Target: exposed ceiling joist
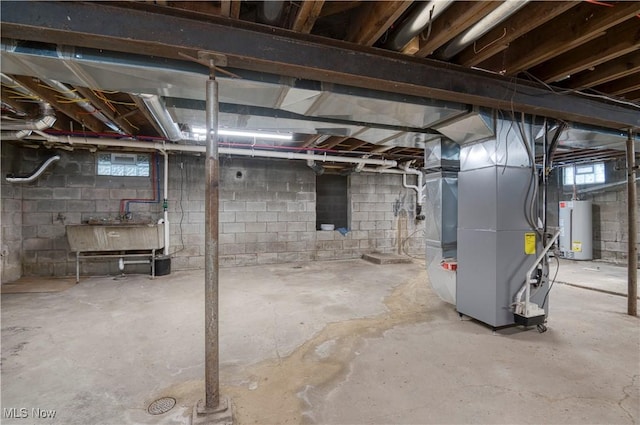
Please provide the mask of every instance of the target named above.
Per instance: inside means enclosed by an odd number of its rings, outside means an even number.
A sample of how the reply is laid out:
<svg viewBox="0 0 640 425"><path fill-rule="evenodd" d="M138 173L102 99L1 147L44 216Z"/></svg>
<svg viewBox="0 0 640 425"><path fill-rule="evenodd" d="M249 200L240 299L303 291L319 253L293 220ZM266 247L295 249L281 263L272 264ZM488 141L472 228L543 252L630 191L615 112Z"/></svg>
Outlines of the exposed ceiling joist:
<svg viewBox="0 0 640 425"><path fill-rule="evenodd" d="M307 35L245 23L240 24L216 17L202 19L186 14L167 14L166 8L156 8L140 3L127 3L126 9L116 4L69 2L46 2L12 3L9 7L4 1L0 4L2 24L1 31L3 37L63 44L72 39L75 45L94 48L180 59L179 52L195 56L202 50L224 54L231 67L383 91L505 109L613 128L640 128L640 115L635 108L607 103L594 99L570 95L557 95L536 84L504 78L435 61L406 59L401 55ZM85 16L104 16L104 20L86 20ZM181 31L157 31L157 28L181 28ZM37 7L39 14L28 13Z"/></svg>
<svg viewBox="0 0 640 425"><path fill-rule="evenodd" d="M238 19L240 14L241 0L221 0L221 6L220 13L222 16L234 19Z"/></svg>
<svg viewBox="0 0 640 425"><path fill-rule="evenodd" d="M640 102L640 90L635 90L624 94L623 97L625 97L625 98L633 101Z"/></svg>
<svg viewBox="0 0 640 425"><path fill-rule="evenodd" d="M534 2L527 5L502 24L495 27L469 47L460 53L455 59L456 62L465 66L474 66L496 54L508 47L509 43L521 36L565 12L579 3L578 1L563 1L557 2L544 1L540 2Z"/></svg>
<svg viewBox="0 0 640 425"><path fill-rule="evenodd" d="M309 33L313 27L323 7L324 0L306 0L302 2L292 26L293 31L305 33Z"/></svg>
<svg viewBox="0 0 640 425"><path fill-rule="evenodd" d="M133 127L125 120L118 116L117 109L115 113L114 112L105 101L101 99L90 89L82 87L76 86L75 88L83 97L87 99L105 115L110 120L115 123L123 130L128 134L132 135L137 133Z"/></svg>
<svg viewBox="0 0 640 425"><path fill-rule="evenodd" d="M565 77L585 70L624 55L640 48L640 20L635 16L620 25L608 30L606 35L599 37L572 50L563 55L544 63L530 71L538 78L548 83L558 81Z"/></svg>
<svg viewBox="0 0 640 425"><path fill-rule="evenodd" d="M598 37L602 36L608 29L635 16L640 13L640 2L617 2L614 7L605 7L583 2L568 13L558 17L519 38L512 43L507 51L495 55L490 59L482 63L480 67L509 75L515 75L522 71L547 61Z"/></svg>
<svg viewBox="0 0 640 425"><path fill-rule="evenodd" d="M58 100L54 90L45 88L34 78L22 76L13 76L14 79L46 102L50 104L76 122L94 132L105 132L105 127L103 123L73 103L65 103Z"/></svg>
<svg viewBox="0 0 640 425"><path fill-rule="evenodd" d="M361 6L355 19L351 24L346 39L348 41L367 46L372 46L390 27L406 10L414 2L410 1L378 1L365 7Z"/></svg>
<svg viewBox="0 0 640 425"><path fill-rule="evenodd" d="M636 72L623 78L601 85L596 86L595 89L602 92L611 93L615 95L620 95L634 91L640 89L640 72Z"/></svg>
<svg viewBox="0 0 640 425"><path fill-rule="evenodd" d="M332 136L327 142L322 145L322 148L327 149L332 149L336 147L336 146L349 139L351 138L349 137L344 137Z"/></svg>
<svg viewBox="0 0 640 425"><path fill-rule="evenodd" d="M640 71L640 49L633 52L601 65L596 66L593 70L588 70L576 75L573 75L566 85L567 87L575 89L583 89L606 83Z"/></svg>
<svg viewBox="0 0 640 425"><path fill-rule="evenodd" d="M419 36L419 50L413 54L418 57L426 57L432 54L436 50L476 23L493 10L500 6L501 1L457 1L449 7L432 23L430 31L428 30Z"/></svg>

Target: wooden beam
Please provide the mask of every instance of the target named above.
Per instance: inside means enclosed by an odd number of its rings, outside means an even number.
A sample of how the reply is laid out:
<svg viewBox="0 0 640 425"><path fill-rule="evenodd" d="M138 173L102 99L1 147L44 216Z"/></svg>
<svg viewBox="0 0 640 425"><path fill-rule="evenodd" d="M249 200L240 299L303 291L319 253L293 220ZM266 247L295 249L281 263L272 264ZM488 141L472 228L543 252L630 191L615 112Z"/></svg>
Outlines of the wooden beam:
<svg viewBox="0 0 640 425"><path fill-rule="evenodd" d="M614 7L605 7L583 2L568 13L558 17L517 39L503 52L481 63L479 67L508 75L515 75L519 73L560 55L602 35L610 28L640 13L640 2L617 2Z"/></svg>
<svg viewBox="0 0 640 425"><path fill-rule="evenodd" d="M305 0L300 7L292 26L293 31L304 33L310 33L323 7L324 0Z"/></svg>
<svg viewBox="0 0 640 425"><path fill-rule="evenodd" d="M100 121L73 103L63 103L58 100L55 94L55 91L44 89L37 80L31 77L19 76L11 76L17 81L52 106L56 110L64 114L73 120L94 132L105 132L105 125Z"/></svg>
<svg viewBox="0 0 640 425"><path fill-rule="evenodd" d="M363 3L356 12L356 16L349 29L346 39L347 41L368 46L372 46L391 26L406 10L414 1L377 1Z"/></svg>
<svg viewBox="0 0 640 425"><path fill-rule="evenodd" d="M640 48L640 19L634 17L607 31L606 35L582 45L556 58L546 62L530 70L536 77L548 83L558 81L566 77L604 63L634 51Z"/></svg>
<svg viewBox="0 0 640 425"><path fill-rule="evenodd" d="M309 147L315 144L316 141L322 137L323 136L319 134L316 134L308 136L301 146L301 147L306 148L304 147Z"/></svg>
<svg viewBox="0 0 640 425"><path fill-rule="evenodd" d="M117 112L114 113L106 102L99 98L91 89L78 86L73 86L83 97L87 99L105 115L110 120L115 123L123 130L128 134L132 135L137 133L133 127L125 120L118 117L119 113Z"/></svg>
<svg viewBox="0 0 640 425"><path fill-rule="evenodd" d="M608 94L615 95L620 95L634 91L640 89L640 72L632 74L620 79L594 87L598 91Z"/></svg>
<svg viewBox="0 0 640 425"><path fill-rule="evenodd" d="M443 12L438 18L434 20L431 26L431 30L425 32L419 37L420 41L420 49L413 55L419 57L426 57L432 54L436 50L452 40L461 33L475 24L492 11L501 5L502 1L456 1Z"/></svg>
<svg viewBox="0 0 640 425"><path fill-rule="evenodd" d="M472 45L463 50L453 61L468 67L476 65L507 48L511 42L565 12L580 3L577 1L541 1L530 3L517 12L505 22L496 26L479 39Z"/></svg>
<svg viewBox="0 0 640 425"><path fill-rule="evenodd" d="M606 83L626 76L634 73L640 71L640 49L616 59L597 66L592 70L588 70L573 76L564 86L575 89L583 89Z"/></svg>
<svg viewBox="0 0 640 425"><path fill-rule="evenodd" d="M222 16L234 19L239 19L240 10L241 2L240 0L221 0L221 6L220 13Z"/></svg>
<svg viewBox="0 0 640 425"><path fill-rule="evenodd" d="M598 99L569 94L555 94L540 85L528 81L508 78L433 60L417 60L395 53L325 38L244 22L240 23L216 16L200 19L187 12L174 9L167 13L167 9L136 2L122 4L97 2L0 2L1 35L6 38L64 44L72 40L75 46L181 60L178 51L193 56L204 50L225 55L229 66L233 68L349 86L371 90L372 96L381 96L385 92L515 111L617 129L640 128L640 115L635 108L619 104L611 104ZM87 20L85 16L104 16L104 20ZM158 31L157 28L180 28L180 31ZM324 91L332 91L331 85L326 83ZM37 7L39 14L30 13Z"/></svg>

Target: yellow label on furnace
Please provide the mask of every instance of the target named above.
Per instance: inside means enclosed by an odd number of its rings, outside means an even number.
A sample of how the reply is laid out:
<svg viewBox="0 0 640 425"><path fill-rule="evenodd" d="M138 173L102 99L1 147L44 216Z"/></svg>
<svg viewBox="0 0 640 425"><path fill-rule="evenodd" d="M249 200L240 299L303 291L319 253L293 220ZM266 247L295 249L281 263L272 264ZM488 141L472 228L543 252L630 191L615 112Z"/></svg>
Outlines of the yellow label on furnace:
<svg viewBox="0 0 640 425"><path fill-rule="evenodd" d="M526 234L525 232L524 246L525 254L530 255L535 255L536 251L536 234L532 232L527 232Z"/></svg>
<svg viewBox="0 0 640 425"><path fill-rule="evenodd" d="M572 251L575 252L582 252L582 244L581 242L573 241L572 244Z"/></svg>

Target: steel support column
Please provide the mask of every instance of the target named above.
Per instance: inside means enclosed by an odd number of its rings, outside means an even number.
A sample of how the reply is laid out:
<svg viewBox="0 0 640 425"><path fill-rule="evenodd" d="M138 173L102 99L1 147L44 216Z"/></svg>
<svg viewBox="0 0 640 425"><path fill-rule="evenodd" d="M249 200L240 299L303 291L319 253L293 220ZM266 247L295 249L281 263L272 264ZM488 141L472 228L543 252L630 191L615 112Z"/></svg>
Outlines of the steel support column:
<svg viewBox="0 0 640 425"><path fill-rule="evenodd" d="M636 174L635 148L631 130L629 130L626 144L627 160L627 186L628 194L627 198L628 210L628 315L637 316L637 276L638 258L637 235L637 222L638 218L637 205Z"/></svg>
<svg viewBox="0 0 640 425"><path fill-rule="evenodd" d="M205 195L205 389L206 393L205 404L206 409L214 409L218 407L220 401L219 386L219 313L218 308L219 266L218 245L219 229L219 167L218 144L218 84L212 69L210 77L206 84L206 127L205 180L206 184Z"/></svg>

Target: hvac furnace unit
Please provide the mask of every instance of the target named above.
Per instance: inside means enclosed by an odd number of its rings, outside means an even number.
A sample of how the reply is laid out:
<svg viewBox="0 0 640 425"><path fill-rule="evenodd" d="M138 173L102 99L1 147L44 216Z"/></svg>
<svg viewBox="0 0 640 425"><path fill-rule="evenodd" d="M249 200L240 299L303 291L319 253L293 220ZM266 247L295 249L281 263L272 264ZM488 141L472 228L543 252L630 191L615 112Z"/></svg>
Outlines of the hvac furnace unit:
<svg viewBox="0 0 640 425"><path fill-rule="evenodd" d="M590 260L593 258L592 251L592 205L591 201L581 200L559 201L559 225L560 229L559 248L562 254L565 258L577 260Z"/></svg>

